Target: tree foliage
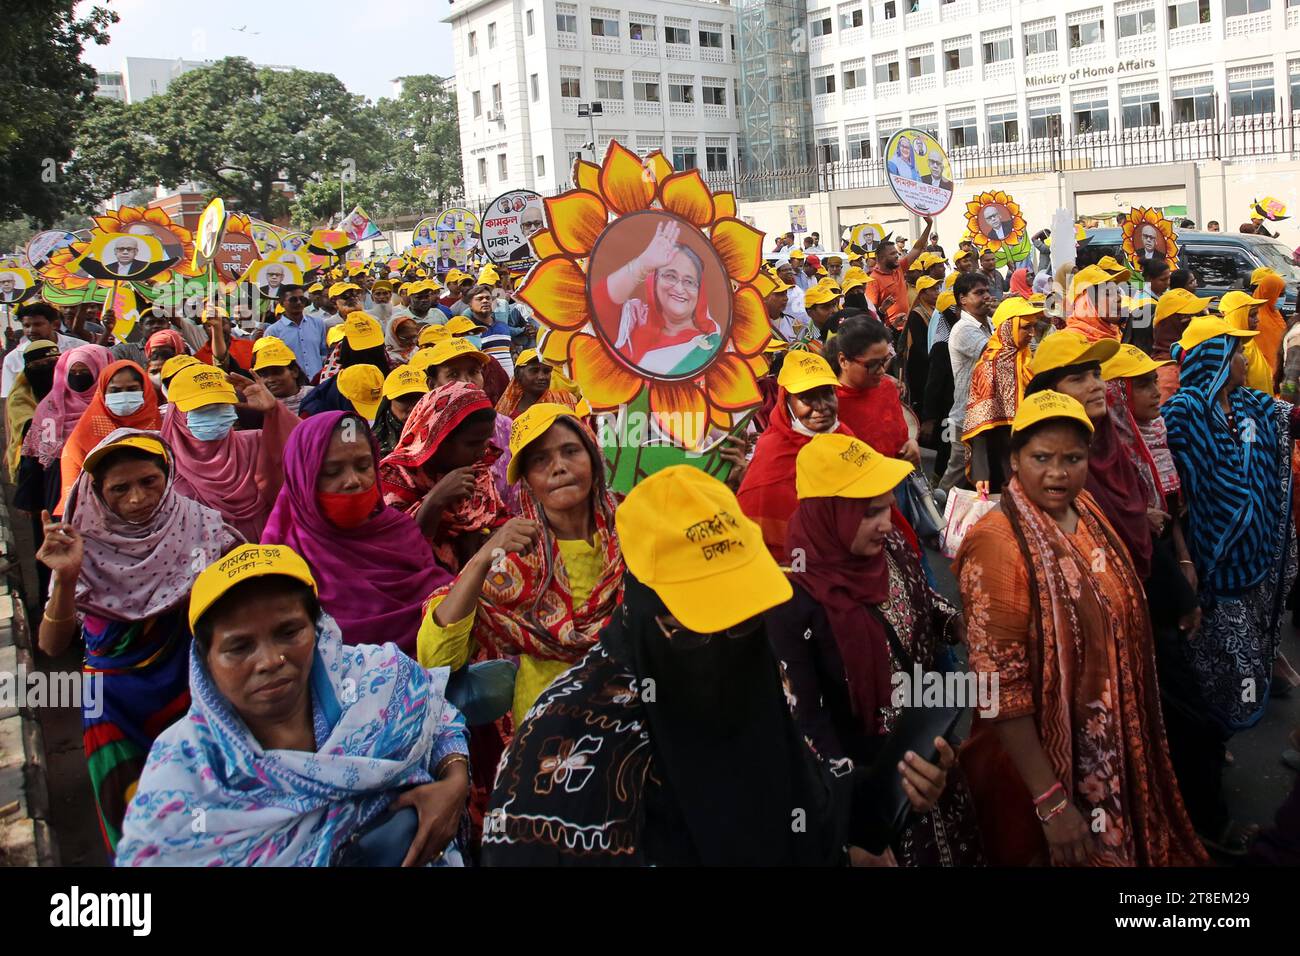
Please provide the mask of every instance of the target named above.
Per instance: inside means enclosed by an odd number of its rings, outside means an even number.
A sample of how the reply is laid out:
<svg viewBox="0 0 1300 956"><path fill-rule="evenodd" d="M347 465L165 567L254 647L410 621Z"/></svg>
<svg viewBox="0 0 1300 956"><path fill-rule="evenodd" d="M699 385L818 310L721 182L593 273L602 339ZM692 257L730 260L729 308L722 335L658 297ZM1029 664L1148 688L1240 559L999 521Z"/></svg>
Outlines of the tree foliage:
<svg viewBox="0 0 1300 956"><path fill-rule="evenodd" d="M107 43L107 27L118 20L117 15L98 5L78 15L75 0L17 0L5 4L4 29L0 31L0 188L0 219L13 219L26 215L41 223L50 223L65 210L88 200L80 178L64 175L63 165L71 158L79 125L95 96L95 70L80 60L86 42Z"/></svg>

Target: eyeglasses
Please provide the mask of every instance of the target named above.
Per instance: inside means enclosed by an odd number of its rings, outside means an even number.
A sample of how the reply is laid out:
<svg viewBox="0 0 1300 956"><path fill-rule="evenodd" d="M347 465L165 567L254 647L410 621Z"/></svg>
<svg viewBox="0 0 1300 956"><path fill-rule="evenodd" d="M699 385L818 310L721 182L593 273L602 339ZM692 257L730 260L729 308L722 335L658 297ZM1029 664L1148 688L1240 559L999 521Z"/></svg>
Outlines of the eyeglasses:
<svg viewBox="0 0 1300 956"><path fill-rule="evenodd" d="M686 648L702 646L716 637L728 639L742 638L756 633L762 625L762 618L756 616L730 628L716 632L694 632L683 626L657 615L655 620L665 638L679 647Z"/></svg>
<svg viewBox="0 0 1300 956"><path fill-rule="evenodd" d="M876 360L869 361L859 358L851 358L847 360L852 363L858 365L865 370L872 373L879 373L884 371L896 356L894 348L890 345L888 354L884 358Z"/></svg>
<svg viewBox="0 0 1300 956"><path fill-rule="evenodd" d="M687 276L680 276L674 272L669 271L659 273L657 278L661 281L670 286L676 286L687 292L694 292L698 290L699 284L695 278Z"/></svg>
<svg viewBox="0 0 1300 956"><path fill-rule="evenodd" d="M288 297L284 300L286 304L294 304L305 303L309 301L308 297L298 296L294 296L292 297Z"/></svg>

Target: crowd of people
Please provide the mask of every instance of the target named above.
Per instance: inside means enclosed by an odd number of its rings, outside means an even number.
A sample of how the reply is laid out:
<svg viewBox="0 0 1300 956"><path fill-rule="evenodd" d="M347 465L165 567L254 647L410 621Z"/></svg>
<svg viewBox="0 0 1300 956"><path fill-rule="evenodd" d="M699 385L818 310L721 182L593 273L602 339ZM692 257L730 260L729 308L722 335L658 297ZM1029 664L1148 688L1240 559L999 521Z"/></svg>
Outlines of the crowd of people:
<svg viewBox="0 0 1300 956"><path fill-rule="evenodd" d="M1197 276L1151 259L1139 274L1085 247L1059 276L963 244L947 257L928 222L915 243L886 235L870 250L778 239L758 279L771 330L758 383L763 405L736 430L720 477L689 464L664 467L617 494L582 386L535 348L536 326L509 273L340 264L309 285L284 285L255 322L204 300L152 305L122 343L82 312L34 301L16 310L23 334L4 358L8 476L37 539L41 589L39 650L53 657L83 645L86 675L103 683L103 709L84 713L84 745L102 833L115 865L1184 865L1300 862L1300 789L1266 829L1230 818L1223 791L1230 743L1300 681L1278 649L1297 567L1293 472L1300 334L1282 311L1286 280L1267 269L1217 302L1197 295ZM899 675L972 673L993 688L966 729L971 700L917 706L898 695ZM940 594L934 571L944 503L973 493L991 504L954 550L958 594Z"/></svg>

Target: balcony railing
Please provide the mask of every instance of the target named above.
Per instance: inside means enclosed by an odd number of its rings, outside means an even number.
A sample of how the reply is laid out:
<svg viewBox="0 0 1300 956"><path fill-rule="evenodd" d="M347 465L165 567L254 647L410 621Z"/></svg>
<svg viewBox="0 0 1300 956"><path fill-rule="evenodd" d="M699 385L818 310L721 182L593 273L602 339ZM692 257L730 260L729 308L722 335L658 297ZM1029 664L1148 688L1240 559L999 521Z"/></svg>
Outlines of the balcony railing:
<svg viewBox="0 0 1300 956"><path fill-rule="evenodd" d="M1271 28L1272 11L1265 11L1260 13L1231 17L1225 21L1225 38L1235 38L1256 36L1261 37L1268 33Z"/></svg>

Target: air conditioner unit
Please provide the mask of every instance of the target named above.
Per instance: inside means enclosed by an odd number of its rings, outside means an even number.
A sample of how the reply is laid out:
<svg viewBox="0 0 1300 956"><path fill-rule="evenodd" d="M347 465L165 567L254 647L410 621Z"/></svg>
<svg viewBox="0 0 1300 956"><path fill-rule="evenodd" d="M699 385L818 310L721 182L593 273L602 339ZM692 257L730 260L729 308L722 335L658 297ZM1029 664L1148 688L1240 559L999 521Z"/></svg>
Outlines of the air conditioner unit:
<svg viewBox="0 0 1300 956"><path fill-rule="evenodd" d="M497 122L502 120L502 114L500 110L492 109L488 109L486 112L486 119L490 122Z"/></svg>

